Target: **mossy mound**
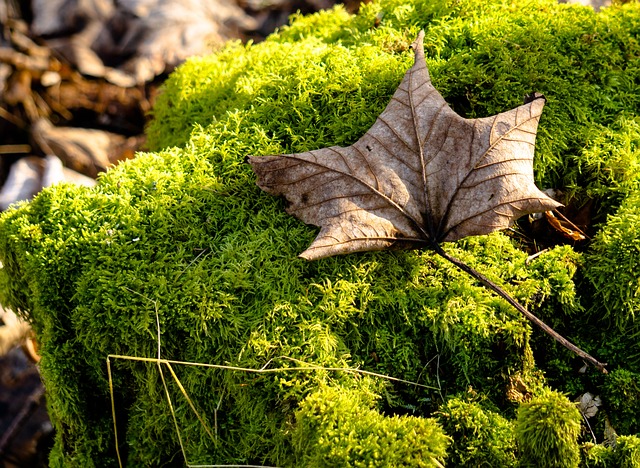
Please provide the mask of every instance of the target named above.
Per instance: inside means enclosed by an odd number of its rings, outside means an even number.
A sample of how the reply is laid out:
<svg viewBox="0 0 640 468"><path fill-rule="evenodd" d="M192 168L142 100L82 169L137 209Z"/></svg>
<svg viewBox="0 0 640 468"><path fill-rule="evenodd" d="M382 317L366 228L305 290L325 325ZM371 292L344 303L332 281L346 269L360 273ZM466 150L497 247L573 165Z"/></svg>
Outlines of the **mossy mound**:
<svg viewBox="0 0 640 468"><path fill-rule="evenodd" d="M601 445L585 444L586 457L585 458L585 466L591 468L636 468L640 467L640 437L634 436L622 436L617 438L613 444L607 447Z"/></svg>
<svg viewBox="0 0 640 468"><path fill-rule="evenodd" d="M296 416L296 428L292 438L298 455L296 466L314 467L345 466L372 467L399 467L404 466L427 467L439 467L446 453L448 439L434 420L407 415L387 417L372 409L371 395L328 386L313 393L302 402Z"/></svg>
<svg viewBox="0 0 640 468"><path fill-rule="evenodd" d="M578 438L581 428L581 415L576 405L570 402L564 395L552 390L545 390L527 402L520 405L515 426L515 434L521 455L520 465L524 467L555 468L577 468L580 460Z"/></svg>
<svg viewBox="0 0 640 468"><path fill-rule="evenodd" d="M447 463L451 466L497 466L502 467L513 466L517 464L516 444L513 422L505 418L494 410L483 408L482 404L468 399L463 396L454 396L441 406L438 415L438 419L446 433L452 437L454 443L448 452Z"/></svg>
<svg viewBox="0 0 640 468"><path fill-rule="evenodd" d="M546 1L381 1L364 6L356 17L341 9L293 19L293 24L258 45L232 44L213 56L189 60L170 77L157 104L149 131L153 151L109 170L94 189L57 186L0 217L1 300L30 319L39 338L50 413L57 430L52 465L113 466L117 460L106 358L110 359L120 455L128 466L184 464L182 451L193 464L259 464L285 466L373 466L381 459L390 466L423 465L481 463L508 467L521 456L511 431L520 403L545 394L548 384L575 397L584 390L603 394L604 408L622 435L639 429L629 411L637 401L638 354L635 313L639 304L623 283L600 287L603 278L631 281L638 261L632 254L640 236L633 227L639 177L637 115L640 105L640 6L632 4L595 13L589 9ZM540 125L536 164L539 185L563 190L576 202L592 201L594 222L604 223L586 255L561 245L529 260L518 237L501 233L462 240L444 248L487 275L585 349L612 364L609 376L579 371L582 362L534 330L510 306L431 252L378 252L307 262L296 257L314 238L315 230L286 215L282 202L258 190L245 156L284 153L352 143L375 121L413 60L408 47L420 28L426 29L425 50L435 85L460 114L480 117L516 107L530 91L543 92L549 100ZM182 362L164 366L130 359L155 357ZM619 252L620 262L597 262L606 252ZM539 453L537 439L523 442L530 453ZM193 366L184 363L211 363L218 367ZM601 438L604 420L593 428Z"/></svg>

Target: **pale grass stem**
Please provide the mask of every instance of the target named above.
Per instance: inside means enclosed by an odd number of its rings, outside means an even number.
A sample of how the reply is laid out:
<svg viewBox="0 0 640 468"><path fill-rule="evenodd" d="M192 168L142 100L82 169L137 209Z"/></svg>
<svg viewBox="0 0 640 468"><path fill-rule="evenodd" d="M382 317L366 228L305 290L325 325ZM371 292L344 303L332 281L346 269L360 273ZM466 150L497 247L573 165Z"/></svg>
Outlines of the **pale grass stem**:
<svg viewBox="0 0 640 468"><path fill-rule="evenodd" d="M260 374L312 371L341 372L363 375L385 379L391 381L433 390L441 390L438 388L357 368L327 367L307 363L298 359L286 356L271 359L261 368L248 368L236 366L202 363L165 359L161 358L161 334L157 302L129 288L124 288L154 304L156 319L158 345L156 358L148 358L113 354L109 354L106 359L116 453L119 467L123 468L122 457L119 449L115 399L111 366L111 359L117 359L142 362L156 363L163 385L167 401L174 423L176 432L186 466L192 468L276 468L262 465L209 464L203 465L189 464L182 437L167 383L162 369L163 365L167 367L174 381L193 412L206 432L213 441L217 444L217 412L222 402L222 394L214 413L214 431L212 431L196 407L177 375L174 371L172 365L179 365ZM300 366L287 368L275 368L269 367L276 360L289 361Z"/></svg>

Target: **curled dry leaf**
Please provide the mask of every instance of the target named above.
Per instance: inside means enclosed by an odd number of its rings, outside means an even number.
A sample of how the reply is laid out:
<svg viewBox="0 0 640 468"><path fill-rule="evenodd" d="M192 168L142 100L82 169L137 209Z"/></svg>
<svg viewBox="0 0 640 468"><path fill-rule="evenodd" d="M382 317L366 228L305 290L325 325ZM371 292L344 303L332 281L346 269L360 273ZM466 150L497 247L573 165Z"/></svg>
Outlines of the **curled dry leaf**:
<svg viewBox="0 0 640 468"><path fill-rule="evenodd" d="M577 241L582 241L587 238L585 234L574 224L567 219L563 217L565 219L560 219L556 217L553 211L545 211L545 216L550 225L557 231L561 233L565 237L572 240ZM561 215L558 211L557 213Z"/></svg>
<svg viewBox="0 0 640 468"><path fill-rule="evenodd" d="M65 166L93 178L120 160L129 158L133 156L133 152L141 143L140 138L132 137L128 138L122 135L100 130L69 127L56 127L44 118L39 120L32 126L32 136L44 153L56 155L64 162Z"/></svg>
<svg viewBox="0 0 640 468"><path fill-rule="evenodd" d="M408 72L386 108L366 134L350 147L331 147L298 154L249 158L262 189L275 195L284 195L290 203L287 211L305 222L322 228L312 245L300 256L309 260L352 252L401 248L431 247L443 241L454 241L467 236L485 234L508 227L517 218L528 213L551 210L561 205L540 191L534 184L532 160L538 123L545 101L541 95L536 95L527 103L513 110L487 118L465 119L456 114L433 86L425 63L422 32L413 44L415 63Z"/></svg>
<svg viewBox="0 0 640 468"><path fill-rule="evenodd" d="M577 398L578 407L580 411L585 418L590 418L594 416L597 412L600 405L601 407L602 402L599 396L595 396L588 392L587 392Z"/></svg>

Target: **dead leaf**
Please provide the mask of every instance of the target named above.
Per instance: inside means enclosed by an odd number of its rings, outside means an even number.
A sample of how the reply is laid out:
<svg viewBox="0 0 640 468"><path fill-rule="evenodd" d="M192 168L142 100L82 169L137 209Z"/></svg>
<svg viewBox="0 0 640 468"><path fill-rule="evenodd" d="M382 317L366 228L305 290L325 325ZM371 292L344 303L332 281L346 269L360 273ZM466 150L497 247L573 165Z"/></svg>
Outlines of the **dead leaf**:
<svg viewBox="0 0 640 468"><path fill-rule="evenodd" d="M332 147L296 154L248 158L261 188L274 195L284 195L290 203L287 211L307 223L322 227L313 244L300 256L309 260L353 252L399 248L416 248L433 247L443 241L454 241L467 236L485 234L508 227L517 218L528 213L551 210L561 205L540 191L534 184L532 164L537 127L545 100L537 94L527 103L513 110L487 118L465 119L456 114L433 86L425 63L422 31L412 46L415 52L415 63L408 72L386 108L366 134L350 147Z"/></svg>
<svg viewBox="0 0 640 468"><path fill-rule="evenodd" d="M125 136L101 130L69 127L55 127L47 120L43 118L34 123L32 127L32 136L45 154L55 155L61 159L67 167L93 178L120 160L130 157L132 150L141 144L141 139L134 137L127 138Z"/></svg>
<svg viewBox="0 0 640 468"><path fill-rule="evenodd" d="M550 225L557 231L561 233L563 236L575 241L581 241L587 238L585 234L574 224L567 219L563 217L565 219L560 219L556 217L553 211L546 211L545 216Z"/></svg>
<svg viewBox="0 0 640 468"><path fill-rule="evenodd" d="M214 44L220 45L227 39L240 35L240 31L255 28L255 21L233 2L222 0L155 0L151 1L131 0L118 1L117 10L105 24L102 33L91 46L100 56L123 57L132 57L118 67L134 77L136 82L140 84L153 80L155 76L170 71L190 56L210 53Z"/></svg>
<svg viewBox="0 0 640 468"><path fill-rule="evenodd" d="M61 36L76 33L88 24L99 21L110 16L115 8L116 1L110 0L32 0L33 19L31 23L31 32L37 36Z"/></svg>
<svg viewBox="0 0 640 468"><path fill-rule="evenodd" d="M44 160L35 156L21 158L12 165L9 174L0 191L0 210L5 210L12 204L18 201L31 199L42 187L41 180L43 170Z"/></svg>
<svg viewBox="0 0 640 468"><path fill-rule="evenodd" d="M314 241L300 256L308 260L355 252L401 248L430 248L498 294L536 325L568 349L606 373L605 365L560 335L511 297L505 290L473 268L448 254L440 246L441 242L454 241L467 236L486 234L507 227L523 214L555 209L561 205L540 191L534 184L532 165L537 127L544 103L543 96L534 94L520 107L491 117L476 119L464 119L456 114L432 85L425 61L423 45L424 31L411 46L415 52L415 63L407 73L386 108L371 128L354 144L346 148L337 146L296 154L248 158L261 188L274 195L284 195L290 204L287 211L305 222L322 228Z"/></svg>
<svg viewBox="0 0 640 468"><path fill-rule="evenodd" d="M527 385L519 374L517 374L509 377L506 394L507 397L510 401L520 403L528 401L531 399L532 395Z"/></svg>
<svg viewBox="0 0 640 468"><path fill-rule="evenodd" d="M27 339L31 330L29 324L22 320L12 311L1 306L0 307L0 356L4 356L6 354L16 345L20 344Z"/></svg>
<svg viewBox="0 0 640 468"><path fill-rule="evenodd" d="M66 182L84 186L92 186L96 184L95 180L65 167L60 159L53 155L49 155L44 158L29 156L18 159L11 167L7 178L0 190L0 210L5 210L11 205L19 201L32 199L42 188L62 182Z"/></svg>
<svg viewBox="0 0 640 468"><path fill-rule="evenodd" d="M608 417L609 416L605 416L605 422L604 437L603 444L608 447L616 447L617 443L617 434L610 421Z"/></svg>
<svg viewBox="0 0 640 468"><path fill-rule="evenodd" d="M590 418L594 416L597 412L600 405L601 407L602 402L599 396L594 397L591 393L587 392L577 398L578 408L579 410L585 418Z"/></svg>

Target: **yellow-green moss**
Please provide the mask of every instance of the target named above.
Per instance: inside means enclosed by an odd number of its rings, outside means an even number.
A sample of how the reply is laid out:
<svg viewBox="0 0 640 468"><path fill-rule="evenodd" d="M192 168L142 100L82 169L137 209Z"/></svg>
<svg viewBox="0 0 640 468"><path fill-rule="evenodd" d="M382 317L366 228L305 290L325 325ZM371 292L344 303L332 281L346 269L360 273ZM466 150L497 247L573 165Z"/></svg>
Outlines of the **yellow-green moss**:
<svg viewBox="0 0 640 468"><path fill-rule="evenodd" d="M293 466L303 466L311 468L330 467L360 467L364 468L391 467L441 467L449 440L433 419L421 418L407 415L387 417L372 408L371 396L338 388L323 388L310 395L301 403L296 415L296 423L293 438L295 452L297 457Z"/></svg>
<svg viewBox="0 0 640 468"><path fill-rule="evenodd" d="M498 468L505 468L515 466L517 462L516 453L516 444L513 423L494 411L483 408L481 404L458 397L454 397L441 406L438 416L438 420L444 429L453 439L453 443L447 458L447 463L451 466L488 466Z"/></svg>
<svg viewBox="0 0 640 468"><path fill-rule="evenodd" d="M613 323L621 329L636 335L640 332L636 316L640 311L640 246L639 236L640 230L640 189L626 198L617 212L609 217L606 224L599 231L586 259L587 265L585 275L593 286L594 294L598 299L598 311L606 313ZM636 155L640 162L640 151ZM636 358L640 359L640 354Z"/></svg>
<svg viewBox="0 0 640 468"><path fill-rule="evenodd" d="M575 468L579 466L580 456L578 438L581 428L581 422L582 418L575 404L569 401L566 396L558 392L546 389L528 401L520 405L515 425L515 434L518 445L520 465L524 467L548 468Z"/></svg>
<svg viewBox="0 0 640 468"><path fill-rule="evenodd" d="M634 436L620 436L609 446L589 444L585 444L585 450L586 454L585 461L585 466L589 468L640 468L640 437Z"/></svg>
<svg viewBox="0 0 640 468"><path fill-rule="evenodd" d="M451 440L449 461L463 463L463 447L474 448L473 460L513 460L511 441L491 438L483 421L506 428L513 424L515 405L505 396L513 375L528 381L543 368L552 384L573 393L608 383L591 369L579 374L582 362L530 327L515 310L431 252L378 252L307 262L297 258L316 232L285 213L282 202L259 191L245 157L352 143L374 122L413 60L408 46L420 28L425 28L427 60L435 83L456 110L467 116L486 116L520 104L524 94L535 90L548 96L535 155L539 185L563 189L577 199L597 198L595 220L609 220L585 256L565 245L529 260L515 238L502 233L467 239L444 248L487 275L595 355L609 360L619 376L638 375L637 339L607 327L610 318L634 329L635 301L622 282L596 291L594 278L632 278L637 270L633 255L599 263L607 252L623 252L639 241L632 210L637 191L637 138L640 6L632 4L599 13L550 1L450 0L380 0L364 6L356 17L339 8L309 17L296 16L292 25L258 45L232 44L214 56L189 60L169 78L157 103L149 134L152 151L103 174L96 188L55 187L0 217L0 299L30 319L39 338L50 413L57 431L52 466L114 466L115 452L105 360L108 353L152 358L157 356L157 321L161 330L161 353L164 358L280 371L266 374L175 365L175 371L197 409L217 432L211 441L174 383L168 383L189 463L201 464L257 464L294 466L301 460L324 462L333 446L311 447L306 442L331 426L313 426L320 421L355 429L363 456L373 456L377 446L363 432L418 431L422 445L385 435L394 461L425 453L424 463L445 457L444 431ZM156 365L112 359L120 449L129 467L182 462L179 445ZM421 383L423 387L340 371L290 369L303 365L290 358L323 367L355 367ZM612 420L627 419L630 398L608 390ZM471 392L487 407L450 406L451 396ZM560 420L544 434L550 448L564 446ZM460 423L439 429L430 418L433 414L455 414ZM335 456L356 465L359 459L349 444L342 444ZM603 318L602 310L616 301L628 308ZM575 459L572 448L564 461L570 465Z"/></svg>

